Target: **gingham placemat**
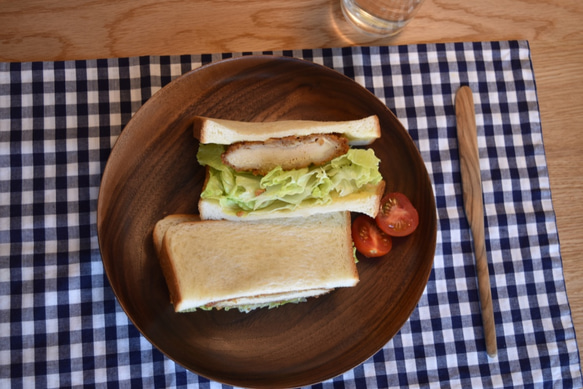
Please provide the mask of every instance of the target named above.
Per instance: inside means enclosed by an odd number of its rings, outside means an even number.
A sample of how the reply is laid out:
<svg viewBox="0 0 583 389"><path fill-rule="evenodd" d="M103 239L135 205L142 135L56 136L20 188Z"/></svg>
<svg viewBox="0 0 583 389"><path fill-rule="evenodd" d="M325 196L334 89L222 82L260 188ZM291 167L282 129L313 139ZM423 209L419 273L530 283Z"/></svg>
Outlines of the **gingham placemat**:
<svg viewBox="0 0 583 389"><path fill-rule="evenodd" d="M299 57L328 66L355 79L386 103L402 121L419 148L431 177L436 198L439 227L434 267L425 291L416 309L399 333L376 355L356 368L315 388L435 387L582 387L579 354L566 293L559 244L547 171L535 83L527 41L499 42L435 44L383 47L358 47L264 53ZM185 370L161 354L136 330L118 304L108 284L100 258L96 230L96 207L100 178L112 146L128 120L150 96L174 78L202 64L239 54L149 57L60 62L0 63L0 387L73 387L82 385L104 387L185 387L217 388L223 386ZM472 86L476 107L485 207L486 234L499 352L497 359L487 358L482 331L476 275L469 228L464 216L455 125L454 94L462 83Z"/></svg>

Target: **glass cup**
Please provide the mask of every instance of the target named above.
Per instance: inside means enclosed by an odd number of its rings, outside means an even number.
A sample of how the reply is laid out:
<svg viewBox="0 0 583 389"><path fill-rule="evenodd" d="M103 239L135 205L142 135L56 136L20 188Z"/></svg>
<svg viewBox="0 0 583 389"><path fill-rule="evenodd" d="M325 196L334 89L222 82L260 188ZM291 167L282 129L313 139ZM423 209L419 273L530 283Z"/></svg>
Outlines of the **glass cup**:
<svg viewBox="0 0 583 389"><path fill-rule="evenodd" d="M391 36L397 34L404 28L413 17L423 2L423 0L341 0L341 7L345 18L355 26L359 30L370 35L379 36Z"/></svg>

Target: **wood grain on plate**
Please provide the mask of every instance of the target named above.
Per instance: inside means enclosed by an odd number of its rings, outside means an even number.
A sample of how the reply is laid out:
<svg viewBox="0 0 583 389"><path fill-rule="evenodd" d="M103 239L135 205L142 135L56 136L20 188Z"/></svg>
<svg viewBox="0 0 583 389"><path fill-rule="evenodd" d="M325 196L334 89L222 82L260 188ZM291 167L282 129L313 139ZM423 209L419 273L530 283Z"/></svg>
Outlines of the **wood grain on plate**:
<svg viewBox="0 0 583 389"><path fill-rule="evenodd" d="M111 285L122 307L142 334L171 359L196 373L219 382L246 387L288 387L312 384L335 376L360 364L381 348L395 335L411 314L424 290L432 267L436 241L436 209L431 184L424 164L414 144L395 116L373 95L349 78L322 66L295 59L264 56L249 56L214 63L185 74L158 92L135 114L122 133L113 149L104 172L98 200L98 235L104 266ZM393 251L386 257L376 260L361 259L358 266L361 281L357 287L337 290L328 295L300 304L289 304L273 310L262 309L246 314L231 310L178 314L173 311L152 242L152 230L158 220L170 213L196 213L198 199L204 179L204 170L196 161L197 141L193 138L191 124L194 115L246 121L271 121L287 119L346 120L364 117L372 114L379 115L383 136L372 145L381 160L381 172L387 182L387 191L399 191L407 194L420 213L420 227L408 238L395 240Z"/></svg>

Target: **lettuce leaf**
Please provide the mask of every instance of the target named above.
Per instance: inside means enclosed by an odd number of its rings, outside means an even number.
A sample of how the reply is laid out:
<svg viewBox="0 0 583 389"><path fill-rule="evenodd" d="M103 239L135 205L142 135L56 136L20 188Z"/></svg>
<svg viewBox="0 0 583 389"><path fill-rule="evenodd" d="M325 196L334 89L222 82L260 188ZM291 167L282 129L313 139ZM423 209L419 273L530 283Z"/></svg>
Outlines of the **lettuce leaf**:
<svg viewBox="0 0 583 389"><path fill-rule="evenodd" d="M345 154L334 159L322 166L314 166L286 171L279 167L274 168L264 176L258 176L245 172L238 172L222 163L221 156L225 149L224 145L210 144L200 144L197 157L200 164L209 167L209 179L201 197L205 199L216 200L225 211L234 214L239 214L259 210L273 211L278 210L294 210L300 203L326 204L332 201L333 196L346 196L356 192L370 185L376 185L383 179L378 169L380 161L371 149L351 149Z"/></svg>

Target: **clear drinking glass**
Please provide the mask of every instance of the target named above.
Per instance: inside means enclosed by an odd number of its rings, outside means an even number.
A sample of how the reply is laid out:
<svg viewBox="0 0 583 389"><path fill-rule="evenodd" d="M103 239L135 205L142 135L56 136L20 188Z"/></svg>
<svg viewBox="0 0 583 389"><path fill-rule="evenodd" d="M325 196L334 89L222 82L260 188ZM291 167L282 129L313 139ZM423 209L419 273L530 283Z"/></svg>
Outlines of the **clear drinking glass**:
<svg viewBox="0 0 583 389"><path fill-rule="evenodd" d="M341 6L343 13L347 20L360 30L370 35L383 36L391 36L396 34L402 30L413 17L422 4L424 0L341 0Z"/></svg>

